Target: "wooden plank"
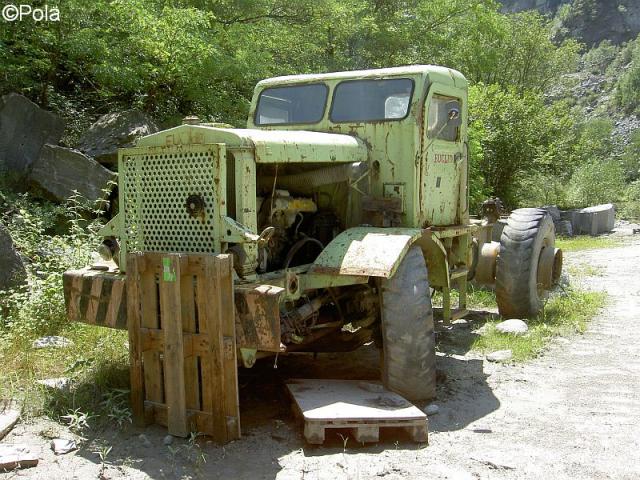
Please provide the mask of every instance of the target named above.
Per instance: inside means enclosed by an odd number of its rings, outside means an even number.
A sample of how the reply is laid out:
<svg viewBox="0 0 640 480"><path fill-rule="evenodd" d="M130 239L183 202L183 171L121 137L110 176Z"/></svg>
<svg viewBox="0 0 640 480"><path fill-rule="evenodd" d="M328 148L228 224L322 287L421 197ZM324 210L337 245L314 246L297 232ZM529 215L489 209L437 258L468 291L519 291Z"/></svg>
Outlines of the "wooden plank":
<svg viewBox="0 0 640 480"><path fill-rule="evenodd" d="M140 347L139 331L141 318L140 319L141 308L139 286L139 259L138 255L132 254L127 257L128 273L126 278L127 286L127 310L129 341L130 375L131 390L130 394L132 413L133 418L137 425L144 425L144 379L142 367L142 358Z"/></svg>
<svg viewBox="0 0 640 480"><path fill-rule="evenodd" d="M171 435L185 437L189 434L186 413L186 401L184 375L183 340L181 312L180 280L181 275L179 254L169 254L163 257L163 272L160 278L160 300L161 322L164 333L164 342L165 346L164 355L165 398L168 411L168 430Z"/></svg>
<svg viewBox="0 0 640 480"><path fill-rule="evenodd" d="M183 338L185 355L184 366L186 405L187 409L200 410L200 387L198 367L198 359L197 355L193 350L193 337L197 331L197 324L195 304L195 289L194 285L195 277L190 274L180 276L180 280L182 321L184 336L191 334L188 342ZM187 353L187 344L189 344L191 352Z"/></svg>
<svg viewBox="0 0 640 480"><path fill-rule="evenodd" d="M224 388L223 365L222 357L224 349L221 326L221 309L228 307L223 304L217 274L216 259L212 256L205 256L205 275L199 278L198 287L198 306L200 325L200 332L208 334L210 341L210 347L209 352L201 357L202 385L202 410L212 414L212 422L209 434L218 442L226 442L226 415L224 407Z"/></svg>
<svg viewBox="0 0 640 480"><path fill-rule="evenodd" d="M124 295L125 285L125 281L114 281L112 286L111 295L105 319L105 326L112 328L117 328L118 324L118 315L120 311Z"/></svg>
<svg viewBox="0 0 640 480"><path fill-rule="evenodd" d="M239 439L241 435L240 426L239 399L237 371L234 298L233 281L233 264L231 255L217 255L216 260L217 281L219 286L219 310L221 318L221 332L223 339L223 354L222 358L224 409L226 424L226 441Z"/></svg>
<svg viewBox="0 0 640 480"><path fill-rule="evenodd" d="M140 273L141 318L141 326L145 328L159 328L159 299L157 295L157 291L156 274L152 268L147 268L144 272ZM145 399L157 402L163 402L163 371L159 351L147 351L142 347L145 393ZM141 333L140 335L141 345L144 344Z"/></svg>

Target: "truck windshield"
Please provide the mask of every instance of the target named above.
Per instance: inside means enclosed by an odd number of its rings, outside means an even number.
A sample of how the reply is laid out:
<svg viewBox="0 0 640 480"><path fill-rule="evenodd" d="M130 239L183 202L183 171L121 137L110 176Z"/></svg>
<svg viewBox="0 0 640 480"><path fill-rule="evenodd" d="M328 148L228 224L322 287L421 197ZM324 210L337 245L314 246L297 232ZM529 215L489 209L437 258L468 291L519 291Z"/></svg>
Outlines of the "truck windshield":
<svg viewBox="0 0 640 480"><path fill-rule="evenodd" d="M399 79L383 79L344 81L335 88L331 110L330 119L334 122L359 122L403 119L408 115L413 88L413 80L401 78Z"/></svg>
<svg viewBox="0 0 640 480"><path fill-rule="evenodd" d="M329 88L324 84L308 84L303 85L268 88L260 93L255 119L255 125L294 124L304 124L315 123L321 120L324 113Z"/></svg>

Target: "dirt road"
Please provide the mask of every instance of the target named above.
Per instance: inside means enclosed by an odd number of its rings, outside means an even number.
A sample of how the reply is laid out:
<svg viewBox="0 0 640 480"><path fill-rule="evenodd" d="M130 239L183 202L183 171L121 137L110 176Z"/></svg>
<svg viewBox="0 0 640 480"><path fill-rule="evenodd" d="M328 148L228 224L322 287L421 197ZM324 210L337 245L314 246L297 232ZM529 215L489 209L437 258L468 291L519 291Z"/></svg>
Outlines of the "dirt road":
<svg viewBox="0 0 640 480"><path fill-rule="evenodd" d="M640 263L640 240L624 247L567 254L567 264L586 263L600 268L603 275L588 277L586 288L607 290L610 306L593 321L585 335L556 341L543 356L522 366L490 364L477 354L447 351L439 356L439 367L447 376L438 391L439 413L430 419L430 446L417 446L395 433L383 435L380 444L364 447L331 434L323 447L306 446L291 413L280 380L291 374L310 377L377 378L377 352L372 348L347 355L326 355L315 361L307 357L280 361L278 370L266 363L241 378L243 439L221 448L205 443L201 448L206 455L206 463L193 461L201 450L176 439L171 447L163 446L163 429L155 427L143 431L148 441L140 438L141 430L99 432L95 439L78 452L55 458L41 432L52 426L44 422L18 426L5 442L25 442L41 450L40 466L17 473L0 474L0 478L99 478L100 463L95 452L98 444L112 445L103 474L107 478L162 479L166 478L257 479L366 479L370 478L489 479L640 479ZM355 373L352 362L362 367Z"/></svg>

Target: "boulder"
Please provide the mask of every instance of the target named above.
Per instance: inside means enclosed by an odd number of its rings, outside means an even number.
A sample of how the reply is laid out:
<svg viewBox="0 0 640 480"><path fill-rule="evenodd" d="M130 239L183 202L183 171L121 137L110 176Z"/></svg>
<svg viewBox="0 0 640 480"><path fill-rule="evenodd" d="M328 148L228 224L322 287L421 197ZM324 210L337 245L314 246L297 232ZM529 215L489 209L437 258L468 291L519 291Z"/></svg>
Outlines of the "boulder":
<svg viewBox="0 0 640 480"><path fill-rule="evenodd" d="M115 181L116 175L91 158L78 151L54 145L45 145L42 149L38 159L32 164L28 177L29 183L40 191L47 197L55 201L64 201L73 195L75 189L84 198L93 203L99 200L106 198L109 181Z"/></svg>
<svg viewBox="0 0 640 480"><path fill-rule="evenodd" d="M26 269L20 256L15 249L12 238L6 228L0 224L0 290L5 290L26 283Z"/></svg>
<svg viewBox="0 0 640 480"><path fill-rule="evenodd" d="M59 117L51 112L42 109L22 95L11 93L0 98L0 170L17 176L21 178L27 173L30 167L38 158L42 148L46 143L57 144L62 136L65 128L64 121Z"/></svg>
<svg viewBox="0 0 640 480"><path fill-rule="evenodd" d="M528 331L528 326L523 320L517 319L511 319L498 323L495 327L496 330L501 333L516 335L525 335Z"/></svg>
<svg viewBox="0 0 640 480"><path fill-rule="evenodd" d="M117 149L133 146L136 139L157 132L159 129L152 119L139 110L134 109L123 112L106 114L99 118L82 136L79 141L78 149L104 165L117 165Z"/></svg>

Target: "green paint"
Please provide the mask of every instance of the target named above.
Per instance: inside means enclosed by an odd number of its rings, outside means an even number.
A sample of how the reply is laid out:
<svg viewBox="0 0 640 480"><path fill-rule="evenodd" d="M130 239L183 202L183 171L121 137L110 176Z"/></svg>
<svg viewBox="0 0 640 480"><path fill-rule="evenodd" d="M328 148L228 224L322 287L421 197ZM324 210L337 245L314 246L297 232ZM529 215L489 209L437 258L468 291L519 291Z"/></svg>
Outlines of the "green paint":
<svg viewBox="0 0 640 480"><path fill-rule="evenodd" d="M167 257L162 257L163 271L163 282L176 282L176 275L175 271L172 267L171 259Z"/></svg>

